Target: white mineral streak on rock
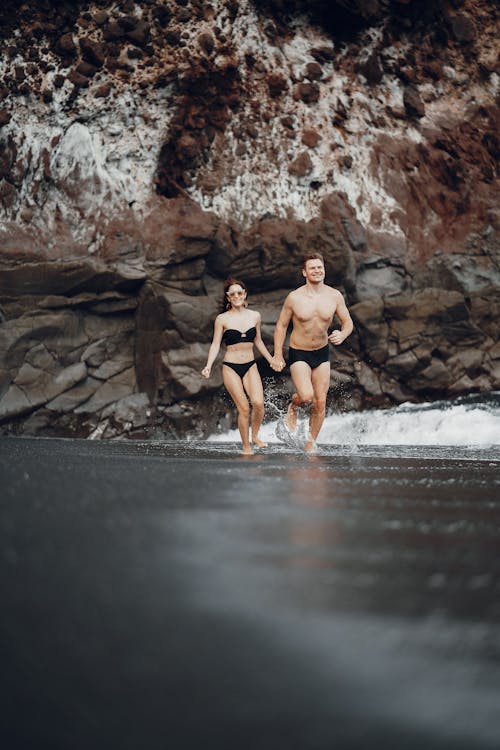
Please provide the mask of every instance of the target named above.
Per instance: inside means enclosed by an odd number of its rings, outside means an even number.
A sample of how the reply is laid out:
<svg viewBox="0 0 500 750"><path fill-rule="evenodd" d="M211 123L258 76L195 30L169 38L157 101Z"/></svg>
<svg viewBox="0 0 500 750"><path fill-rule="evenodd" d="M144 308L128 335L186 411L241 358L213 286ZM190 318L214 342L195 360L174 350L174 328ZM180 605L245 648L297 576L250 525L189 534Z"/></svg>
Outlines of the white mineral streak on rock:
<svg viewBox="0 0 500 750"><path fill-rule="evenodd" d="M387 114L390 109L403 111L403 88L396 76L385 73L381 84L368 88L362 79L339 68L343 57L349 60L350 46L344 45L335 64L323 62L319 102L308 104L293 99L293 88L303 77L307 64L315 61L310 48L331 45L332 40L304 16L296 19L285 42L266 35L262 20L249 0L241 0L234 20L221 0L213 0L214 19L188 22L183 25L187 46L176 61L180 71L190 68L190 57L199 54L197 38L201 30L224 33L237 52L240 75L248 96L225 130L213 140L209 162L197 170L187 191L204 209L245 226L265 215L290 216L307 221L317 214L321 200L334 190L345 192L361 223L367 226L376 210L379 231L402 235L395 215L402 209L386 189L385 176L378 173L371 160L377 140L382 134L402 143L423 140L417 129ZM20 190L13 206L0 211L0 230L10 221L49 231L62 220L73 234L91 252L98 250L102 228L115 212L125 209L141 219L154 193L154 176L161 146L168 138L168 126L175 111L173 87L136 89L111 76L97 75L88 89L79 91L77 108L68 103L69 83L58 89L52 85L55 74L69 71L48 51L41 58L55 68L44 75L54 99L47 105L32 97L16 97L11 121L1 129L3 138L12 136L17 146L17 157L26 172L19 181ZM460 118L473 96L476 103L492 100L498 90L499 76L492 74L487 85L473 87L461 101L454 86L437 83L435 100L427 87L425 125L450 116ZM301 139L304 128L315 130L321 137L316 147L308 150L313 170L301 178L289 173L290 163L306 149ZM244 155L236 152L235 128L244 129L253 112L252 99L271 112L270 120L256 119L257 135L246 138ZM382 29L374 27L365 32L359 61L366 60L379 43ZM272 72L285 78L289 89L274 100L270 97L265 76ZM407 50L403 44L383 49L385 61L403 61ZM112 85L110 96L96 100L95 90L104 80ZM0 73L13 64L25 62L18 56L14 60L0 59ZM285 133L282 117L292 116L295 130ZM256 69L249 69L244 60L250 52L257 62ZM228 62L220 53L212 62L216 68ZM346 112L341 127L334 123L339 110ZM212 176L212 193L206 189L206 178ZM445 74L455 75L453 68L445 68Z"/></svg>
<svg viewBox="0 0 500 750"><path fill-rule="evenodd" d="M317 215L321 200L334 189L345 192L359 219L365 225L369 223L372 210L376 207L381 218L380 229L393 234L402 235L401 229L393 217L397 203L386 191L382 180L378 180L370 166L373 143L382 131L370 124L373 116L389 105L402 107L402 86L394 79L384 78L384 94L369 98L362 95L362 85L334 69L331 63L324 63L319 102L310 105L292 99L292 80L302 80L307 63L315 61L310 48L331 45L331 40L317 28L309 26L306 18L302 17L291 27L294 34L280 49L272 45L259 24L259 18L249 3L241 2L239 15L233 24L223 24L223 31L230 36L243 62L245 53L251 52L267 71L282 75L289 84L288 92L275 101L276 113L270 123L261 129L257 141L249 142L247 152L243 157L234 157L232 136L228 134L222 154L219 147L205 168L199 171L200 178L214 170L216 160L223 160L227 166L224 182L217 191L208 196L197 184L188 191L207 210L211 210L226 220L236 219L239 224L248 226L256 219L269 214L282 218L288 215L307 221ZM301 178L289 174L288 166L305 148L300 139L304 128L316 130L322 137L316 149L308 150L314 167L311 173ZM419 140L417 130L400 125L392 128L392 136L400 139ZM285 137L281 117L293 113L296 125L293 138ZM378 28L367 32L364 56L367 57L382 33ZM340 105L348 112L343 131L333 125L333 118ZM263 81L255 95L264 103L269 96ZM348 171L342 168L344 157L352 157L352 166ZM251 112L246 108L235 120L244 120ZM241 64L240 69L245 76L246 66ZM403 52L394 50L394 58ZM316 189L310 190L311 183L315 183Z"/></svg>
<svg viewBox="0 0 500 750"><path fill-rule="evenodd" d="M151 90L146 99L140 91L123 87L105 101L96 100L92 89L80 92L78 111L66 106L68 82L63 89L54 89L54 98L48 107L31 98L19 97L12 111L12 119L3 129L3 137L11 135L16 143L19 159L26 170L17 201L7 215L0 210L0 229L4 229L10 220L22 220L23 209L29 208L34 211L29 224L50 232L57 221L65 220L75 239L89 244L89 251L94 252L96 239L92 224L83 220L90 218L106 222L116 211L131 207L140 216L154 193L154 176L161 146L166 137L172 111L168 104L170 89ZM44 177L44 151L49 158L50 182ZM6 66L2 60L0 71Z"/></svg>

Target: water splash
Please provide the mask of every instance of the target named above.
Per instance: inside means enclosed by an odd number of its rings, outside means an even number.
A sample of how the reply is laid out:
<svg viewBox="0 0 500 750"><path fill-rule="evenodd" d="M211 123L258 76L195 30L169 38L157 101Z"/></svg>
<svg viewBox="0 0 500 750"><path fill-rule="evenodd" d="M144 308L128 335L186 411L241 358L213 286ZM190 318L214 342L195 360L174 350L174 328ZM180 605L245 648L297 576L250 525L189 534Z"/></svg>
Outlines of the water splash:
<svg viewBox="0 0 500 750"><path fill-rule="evenodd" d="M485 446L500 445L500 392L487 395L467 397L454 400L420 404L405 404L391 409L332 414L326 418L320 436L320 444L327 445L411 445ZM262 438L269 442L278 442L275 434L277 418L265 424L261 431ZM222 442L239 440L237 429L223 434L209 436L209 442ZM278 408L273 394L266 395L269 407L267 414L274 417Z"/></svg>

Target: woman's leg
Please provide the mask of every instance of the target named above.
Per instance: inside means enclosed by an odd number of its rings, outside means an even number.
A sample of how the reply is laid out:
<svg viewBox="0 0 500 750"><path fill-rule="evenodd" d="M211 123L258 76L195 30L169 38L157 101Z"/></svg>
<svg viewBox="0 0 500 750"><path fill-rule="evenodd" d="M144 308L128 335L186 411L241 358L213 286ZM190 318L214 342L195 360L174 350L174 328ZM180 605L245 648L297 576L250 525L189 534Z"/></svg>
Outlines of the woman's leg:
<svg viewBox="0 0 500 750"><path fill-rule="evenodd" d="M264 396L262 382L257 365L253 365L244 376L243 383L245 389L250 399L252 406L251 426L252 428L252 441L258 448L264 448L268 446L259 437L259 432L264 416Z"/></svg>
<svg viewBox="0 0 500 750"><path fill-rule="evenodd" d="M222 372L224 385L236 406L238 413L238 427L242 442L242 453L250 456L253 452L249 440L249 406L241 378L235 371L228 367L223 365Z"/></svg>

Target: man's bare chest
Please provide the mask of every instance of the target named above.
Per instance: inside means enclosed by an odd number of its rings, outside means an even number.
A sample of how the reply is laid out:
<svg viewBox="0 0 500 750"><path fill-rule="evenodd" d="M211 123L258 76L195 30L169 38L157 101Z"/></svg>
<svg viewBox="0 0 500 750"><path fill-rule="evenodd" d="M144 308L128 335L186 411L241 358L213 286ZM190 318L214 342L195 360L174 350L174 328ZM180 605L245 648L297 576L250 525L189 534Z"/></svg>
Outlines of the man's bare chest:
<svg viewBox="0 0 500 750"><path fill-rule="evenodd" d="M296 321L305 324L315 322L328 325L333 318L336 308L336 301L329 295L322 296L317 298L309 297L305 295L294 303L294 317Z"/></svg>

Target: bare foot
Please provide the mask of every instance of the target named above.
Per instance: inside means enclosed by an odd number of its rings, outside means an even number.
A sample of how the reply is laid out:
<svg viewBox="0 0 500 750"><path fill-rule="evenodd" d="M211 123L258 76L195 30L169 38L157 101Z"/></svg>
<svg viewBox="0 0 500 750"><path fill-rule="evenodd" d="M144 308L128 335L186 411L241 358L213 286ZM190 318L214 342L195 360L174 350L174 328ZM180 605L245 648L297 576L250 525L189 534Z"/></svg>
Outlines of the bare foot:
<svg viewBox="0 0 500 750"><path fill-rule="evenodd" d="M309 454L313 454L317 453L317 446L314 440L310 439L306 442L306 443L304 447L304 451Z"/></svg>
<svg viewBox="0 0 500 750"><path fill-rule="evenodd" d="M250 456L255 454L250 446L247 448L242 448L240 455L245 456Z"/></svg>
<svg viewBox="0 0 500 750"><path fill-rule="evenodd" d="M269 447L268 446L268 444L264 442L257 436L253 437L253 444L257 447L261 449Z"/></svg>
<svg viewBox="0 0 500 750"><path fill-rule="evenodd" d="M291 401L288 407L287 413L284 420L285 425L291 433L295 432L297 425L297 419L298 417L296 408Z"/></svg>

